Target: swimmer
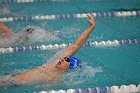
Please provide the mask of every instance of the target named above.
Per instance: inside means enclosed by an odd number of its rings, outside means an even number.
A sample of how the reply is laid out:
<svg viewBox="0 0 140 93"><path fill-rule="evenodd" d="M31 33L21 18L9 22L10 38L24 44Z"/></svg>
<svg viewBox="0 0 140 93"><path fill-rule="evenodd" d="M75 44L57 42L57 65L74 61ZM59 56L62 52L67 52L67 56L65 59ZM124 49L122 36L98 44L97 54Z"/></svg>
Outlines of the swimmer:
<svg viewBox="0 0 140 93"><path fill-rule="evenodd" d="M3 35L6 37L13 35L15 32L14 32L9 28L2 22L0 20L0 31L2 34ZM34 29L32 28L27 28L24 32L27 34L31 34L32 33Z"/></svg>
<svg viewBox="0 0 140 93"><path fill-rule="evenodd" d="M95 23L93 15L89 14L87 15L88 17L87 21L88 21L90 25L80 36L76 41L64 50L54 62L47 64L45 64L36 68L34 68L34 69L17 75L13 76L11 80L12 84L18 85L27 84L36 83L40 83L46 81L54 82L55 83L60 81L61 77L65 71L67 71L69 69L74 69L76 67L81 67L80 62L79 60L73 57L72 56L77 52L79 48L83 46L83 45L86 41L91 32L93 31L95 27Z"/></svg>
<svg viewBox="0 0 140 93"><path fill-rule="evenodd" d="M0 38L1 36L0 41L0 47L3 47L12 45L21 43L28 39L29 39L29 35L31 35L34 30L33 28L28 28L21 32L15 33L17 32L14 32L9 28L2 22L0 20Z"/></svg>

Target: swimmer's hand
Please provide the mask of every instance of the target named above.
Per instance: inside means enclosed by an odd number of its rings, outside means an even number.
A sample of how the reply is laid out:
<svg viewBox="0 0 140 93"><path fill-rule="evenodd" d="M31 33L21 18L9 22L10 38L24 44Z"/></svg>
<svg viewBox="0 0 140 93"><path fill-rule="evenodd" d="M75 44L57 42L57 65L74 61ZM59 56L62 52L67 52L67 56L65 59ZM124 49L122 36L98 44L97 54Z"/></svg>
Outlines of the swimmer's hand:
<svg viewBox="0 0 140 93"><path fill-rule="evenodd" d="M95 24L96 26L93 15L91 14L86 15L88 16L87 22L88 21L91 27L95 28Z"/></svg>

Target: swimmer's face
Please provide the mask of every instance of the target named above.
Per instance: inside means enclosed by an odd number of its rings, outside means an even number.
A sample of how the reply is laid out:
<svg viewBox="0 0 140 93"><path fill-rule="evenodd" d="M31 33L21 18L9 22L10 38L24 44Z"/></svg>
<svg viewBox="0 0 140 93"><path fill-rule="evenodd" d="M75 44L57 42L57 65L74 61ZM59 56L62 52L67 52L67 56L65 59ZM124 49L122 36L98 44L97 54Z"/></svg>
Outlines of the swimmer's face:
<svg viewBox="0 0 140 93"><path fill-rule="evenodd" d="M64 70L64 71L68 69L70 64L69 60L68 60L65 58L64 58L59 61L58 62L56 65L56 67L60 69L60 70Z"/></svg>
<svg viewBox="0 0 140 93"><path fill-rule="evenodd" d="M27 34L31 34L32 33L34 29L30 28L28 29L26 29L25 32Z"/></svg>

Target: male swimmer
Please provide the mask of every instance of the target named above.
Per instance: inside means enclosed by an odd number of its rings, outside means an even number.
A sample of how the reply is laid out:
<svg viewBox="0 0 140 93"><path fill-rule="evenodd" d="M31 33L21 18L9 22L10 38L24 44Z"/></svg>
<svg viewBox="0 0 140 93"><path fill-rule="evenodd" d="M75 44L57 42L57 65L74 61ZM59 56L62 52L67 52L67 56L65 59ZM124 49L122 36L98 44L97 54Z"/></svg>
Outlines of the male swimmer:
<svg viewBox="0 0 140 93"><path fill-rule="evenodd" d="M73 57L72 56L77 52L79 48L83 46L83 45L86 41L88 37L95 27L95 22L93 17L94 16L90 14L86 15L88 16L87 22L88 21L90 25L80 36L76 41L64 50L54 62L49 64L45 64L32 70L28 71L18 75L13 76L11 80L11 83L17 85L23 84L38 83L46 81L56 82L59 81L63 73L69 69L72 69L77 66L77 67L81 67L80 64L79 60Z"/></svg>
<svg viewBox="0 0 140 93"><path fill-rule="evenodd" d="M29 28L21 32L15 33L17 32L14 32L9 28L2 22L0 22L0 47L4 47L13 45L21 43L26 40L29 39L29 34L31 34L32 33L34 29L33 28Z"/></svg>

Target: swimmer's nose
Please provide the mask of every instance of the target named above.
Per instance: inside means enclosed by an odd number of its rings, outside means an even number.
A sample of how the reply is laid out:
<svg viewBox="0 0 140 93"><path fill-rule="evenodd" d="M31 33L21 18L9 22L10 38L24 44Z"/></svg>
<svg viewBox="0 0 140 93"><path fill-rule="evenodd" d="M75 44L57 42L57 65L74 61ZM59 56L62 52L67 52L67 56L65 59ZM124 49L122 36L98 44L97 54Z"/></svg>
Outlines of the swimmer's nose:
<svg viewBox="0 0 140 93"><path fill-rule="evenodd" d="M58 63L60 66L61 62L61 61L59 61Z"/></svg>

